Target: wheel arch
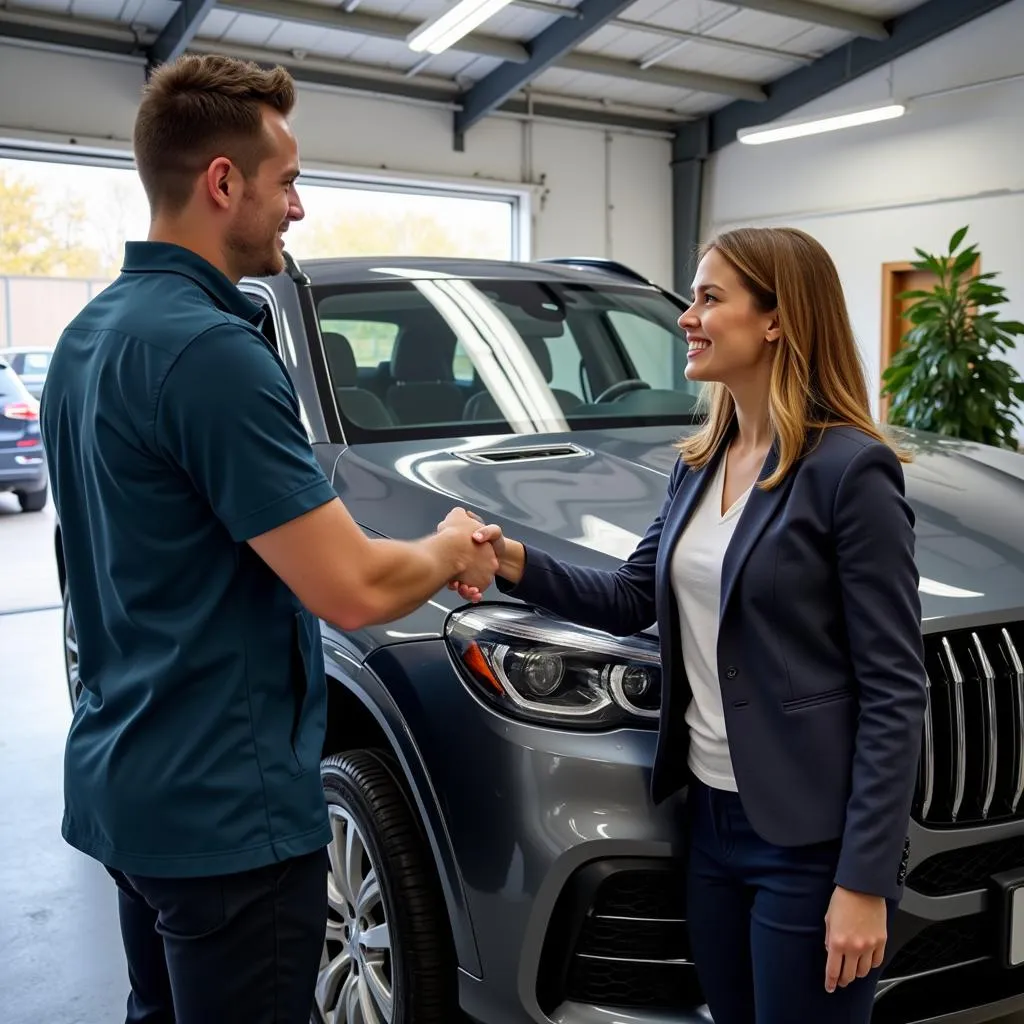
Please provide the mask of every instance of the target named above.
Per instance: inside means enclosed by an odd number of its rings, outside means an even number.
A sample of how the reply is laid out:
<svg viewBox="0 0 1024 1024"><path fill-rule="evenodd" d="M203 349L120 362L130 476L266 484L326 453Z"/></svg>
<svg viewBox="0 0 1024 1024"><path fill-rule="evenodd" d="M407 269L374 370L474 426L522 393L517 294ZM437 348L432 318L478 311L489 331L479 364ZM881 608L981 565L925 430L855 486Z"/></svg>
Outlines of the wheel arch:
<svg viewBox="0 0 1024 1024"><path fill-rule="evenodd" d="M328 702L324 757L351 749L368 748L378 750L389 756L400 784L421 827L435 864L450 924L458 968L479 978L481 966L461 875L436 794L424 763L409 729L405 725L399 710L379 679L364 665L355 673L356 679L341 671L328 655L326 662Z"/></svg>

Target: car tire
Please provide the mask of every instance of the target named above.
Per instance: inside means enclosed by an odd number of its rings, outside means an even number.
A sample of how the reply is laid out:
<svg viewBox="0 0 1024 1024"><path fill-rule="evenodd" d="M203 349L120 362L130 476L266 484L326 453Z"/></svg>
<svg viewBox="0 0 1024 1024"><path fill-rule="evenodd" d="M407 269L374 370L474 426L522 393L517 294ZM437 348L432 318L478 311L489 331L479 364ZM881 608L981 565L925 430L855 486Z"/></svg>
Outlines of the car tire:
<svg viewBox="0 0 1024 1024"><path fill-rule="evenodd" d="M430 850L391 760L377 751L362 750L331 756L322 761L321 776L333 833L330 849L328 930L316 990L315 1024L451 1024L458 1019L455 962L449 939L450 928ZM353 1007L361 998L364 1007L356 1012Z"/></svg>
<svg viewBox="0 0 1024 1024"><path fill-rule="evenodd" d="M62 598L63 608L64 654L66 680L72 713L76 710L82 687L79 674L77 631L71 607L67 585L65 584Z"/></svg>
<svg viewBox="0 0 1024 1024"><path fill-rule="evenodd" d="M40 512L45 508L48 498L48 487L45 487L39 491L29 492L18 492L17 496L19 501L20 507L22 512Z"/></svg>

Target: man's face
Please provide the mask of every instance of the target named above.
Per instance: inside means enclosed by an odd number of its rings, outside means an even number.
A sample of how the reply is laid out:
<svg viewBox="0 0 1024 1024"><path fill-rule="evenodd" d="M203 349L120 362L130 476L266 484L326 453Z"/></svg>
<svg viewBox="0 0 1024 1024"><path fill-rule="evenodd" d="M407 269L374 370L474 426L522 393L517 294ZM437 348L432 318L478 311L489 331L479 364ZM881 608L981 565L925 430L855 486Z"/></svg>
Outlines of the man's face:
<svg viewBox="0 0 1024 1024"><path fill-rule="evenodd" d="M237 276L271 276L283 271L284 234L291 223L305 217L295 184L299 171L298 145L285 118L275 111L268 109L264 112L264 127L268 141L269 154L262 162L256 175L246 182L241 200L225 236L226 253Z"/></svg>

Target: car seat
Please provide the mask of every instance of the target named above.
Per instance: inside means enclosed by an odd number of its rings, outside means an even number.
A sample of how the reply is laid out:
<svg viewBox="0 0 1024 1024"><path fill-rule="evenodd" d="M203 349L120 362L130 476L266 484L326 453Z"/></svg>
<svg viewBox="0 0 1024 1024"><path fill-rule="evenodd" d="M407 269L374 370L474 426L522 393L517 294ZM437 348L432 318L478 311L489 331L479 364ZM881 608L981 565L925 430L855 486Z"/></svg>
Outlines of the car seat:
<svg viewBox="0 0 1024 1024"><path fill-rule="evenodd" d="M430 424L442 422L458 422L464 402L463 390L454 381L453 364L455 344L454 336L445 337L434 330L425 330L408 326L397 337L391 361L391 372L394 382L387 391L387 405L397 421L402 424Z"/></svg>

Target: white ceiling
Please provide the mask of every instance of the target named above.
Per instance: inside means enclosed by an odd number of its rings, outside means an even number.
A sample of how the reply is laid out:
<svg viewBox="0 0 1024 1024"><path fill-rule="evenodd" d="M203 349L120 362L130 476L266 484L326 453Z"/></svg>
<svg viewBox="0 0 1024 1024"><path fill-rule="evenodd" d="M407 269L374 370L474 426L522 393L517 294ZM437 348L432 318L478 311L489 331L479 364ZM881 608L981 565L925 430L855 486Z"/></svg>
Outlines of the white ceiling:
<svg viewBox="0 0 1024 1024"><path fill-rule="evenodd" d="M855 33L828 25L829 16L840 0L802 1L637 0L614 20L584 39L571 53L540 74L530 83L537 102L590 101L595 105L626 105L652 117L681 119L707 114L730 103L737 96L676 79L680 72L730 79L736 84L764 86L856 38ZM562 17L546 9L536 9L537 0L516 0L479 28L470 41L428 60L410 49L404 39L410 28L449 7L449 0L219 0L199 26L193 49L238 51L241 56L407 83L462 91L498 67L504 56L493 51L505 41L523 46ZM118 35L129 40L133 32L143 44L153 41L179 7L178 0L0 0L0 36L3 36L3 15L25 23L88 34L93 38ZM842 10L885 21L920 5L922 0L841 0ZM765 5L806 12L806 19L782 16L759 9ZM595 57L614 63L580 69L582 57ZM540 8L573 7L569 0L541 0ZM345 30L319 22L349 18L352 25ZM372 31L364 31L358 19L370 16Z"/></svg>

